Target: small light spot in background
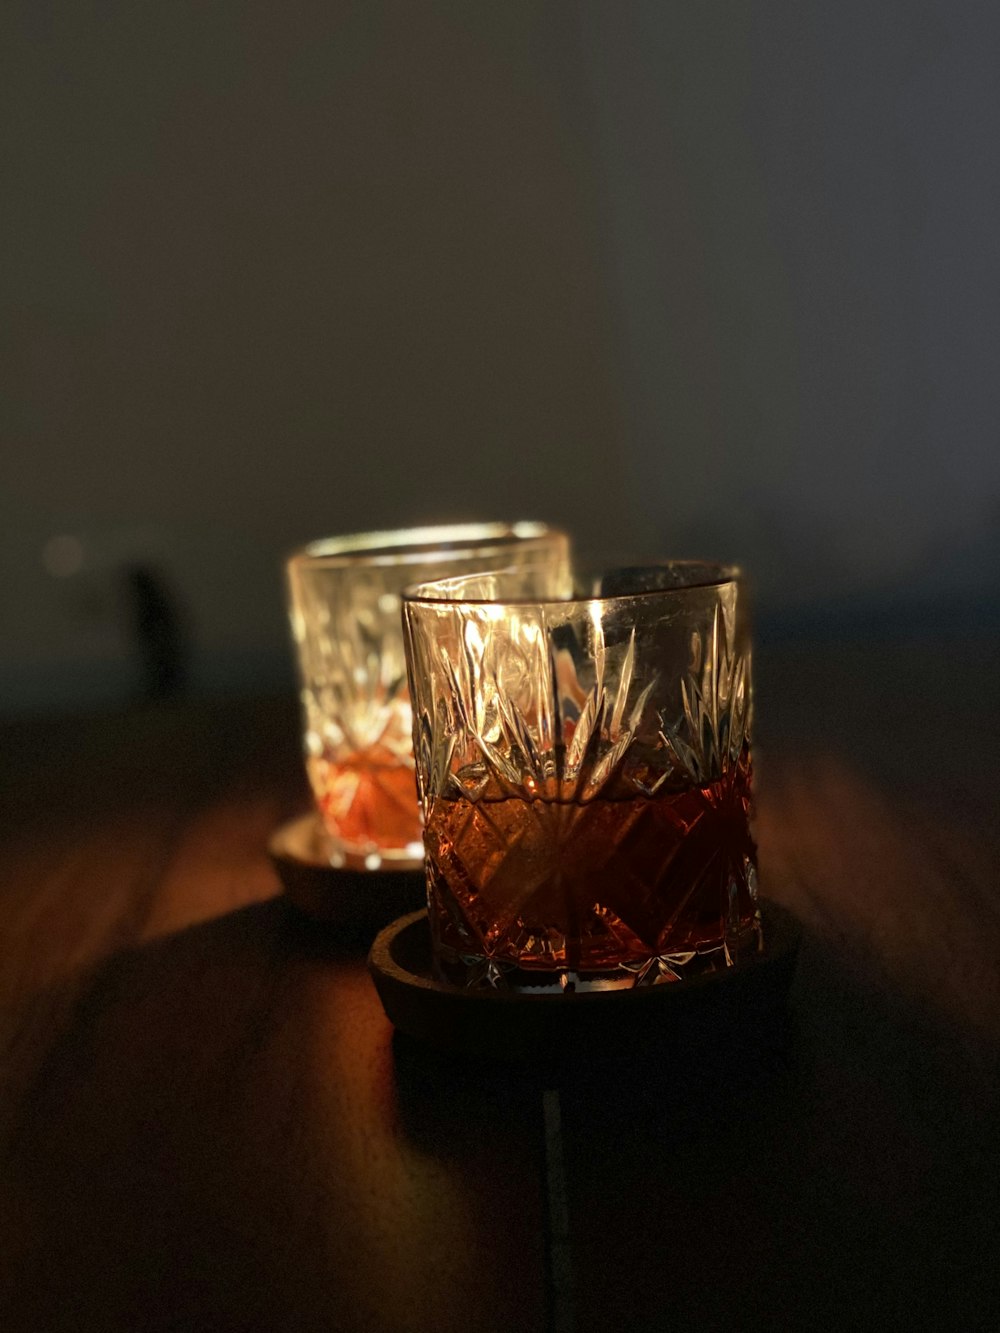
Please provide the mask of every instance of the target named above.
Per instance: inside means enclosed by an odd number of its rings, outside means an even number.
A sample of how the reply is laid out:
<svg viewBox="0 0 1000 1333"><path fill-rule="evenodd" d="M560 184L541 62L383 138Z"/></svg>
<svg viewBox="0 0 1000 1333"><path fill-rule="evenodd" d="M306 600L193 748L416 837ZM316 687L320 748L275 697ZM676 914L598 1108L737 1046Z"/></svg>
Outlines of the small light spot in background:
<svg viewBox="0 0 1000 1333"><path fill-rule="evenodd" d="M50 575L57 578L66 578L77 574L82 567L84 556L84 548L82 542L75 536L65 534L52 537L44 545L42 551L42 563Z"/></svg>

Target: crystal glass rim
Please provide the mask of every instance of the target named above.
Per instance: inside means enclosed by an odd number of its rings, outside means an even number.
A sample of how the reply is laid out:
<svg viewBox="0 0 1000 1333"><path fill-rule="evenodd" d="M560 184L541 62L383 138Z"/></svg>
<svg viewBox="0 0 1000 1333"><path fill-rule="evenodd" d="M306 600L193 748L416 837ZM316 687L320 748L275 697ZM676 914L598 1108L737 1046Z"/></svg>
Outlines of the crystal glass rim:
<svg viewBox="0 0 1000 1333"><path fill-rule="evenodd" d="M489 553L492 549L502 550L514 544L525 545L540 544L551 538L567 540L564 532L545 523L532 521L519 521L512 523L495 522L433 525L363 532L319 539L293 552L287 559L288 567L345 567L353 565L391 565L432 562L437 556L458 559Z"/></svg>
<svg viewBox="0 0 1000 1333"><path fill-rule="evenodd" d="M636 600L645 601L657 598L670 598L696 591L743 583L744 577L741 567L712 561L663 559L658 561L646 561L627 567L647 569L667 568L692 572L691 580L675 587L650 589L610 594L574 594L557 598L532 596L493 598L479 598L462 595L448 595L450 586L495 574L514 574L522 571L504 569L427 581L405 588L401 595L405 603L421 606L489 606L502 608L583 606L594 603L608 605ZM584 574L600 575L601 570L584 570ZM441 590L442 595L434 595L434 590Z"/></svg>

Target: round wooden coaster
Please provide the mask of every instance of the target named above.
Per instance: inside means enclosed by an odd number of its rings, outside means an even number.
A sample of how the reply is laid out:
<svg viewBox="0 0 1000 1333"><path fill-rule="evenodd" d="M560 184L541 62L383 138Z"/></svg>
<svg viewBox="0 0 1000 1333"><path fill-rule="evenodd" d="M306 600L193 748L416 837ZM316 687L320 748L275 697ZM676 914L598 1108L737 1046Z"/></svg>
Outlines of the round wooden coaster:
<svg viewBox="0 0 1000 1333"><path fill-rule="evenodd" d="M742 965L690 980L628 990L546 995L528 995L489 989L468 990L436 980L432 970L430 933L426 911L413 912L387 925L378 935L369 954L368 965L386 1015L398 1031L451 1053L505 1060L592 1059L603 1054L617 1056L672 1042L680 1052L695 1053L702 1044L741 1044L783 1017L797 955L800 932L798 922L787 910L770 901L761 902L764 949Z"/></svg>
<svg viewBox="0 0 1000 1333"><path fill-rule="evenodd" d="M331 864L329 845L319 817L311 813L288 822L277 829L269 841L268 850L289 902L313 919L350 930L378 930L402 912L411 912L426 901L424 871L420 862L384 863L372 870L353 866L337 867Z"/></svg>

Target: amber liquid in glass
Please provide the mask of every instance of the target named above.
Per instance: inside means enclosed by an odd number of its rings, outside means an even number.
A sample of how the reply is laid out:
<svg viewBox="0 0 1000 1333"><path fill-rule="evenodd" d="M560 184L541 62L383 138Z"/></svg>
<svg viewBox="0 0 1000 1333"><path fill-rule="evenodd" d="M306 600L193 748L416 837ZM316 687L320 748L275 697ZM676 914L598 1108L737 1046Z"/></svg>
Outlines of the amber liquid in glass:
<svg viewBox="0 0 1000 1333"><path fill-rule="evenodd" d="M580 801L558 792L528 800L487 788L477 800L438 798L426 827L429 901L439 969L448 980L469 981L469 959L483 960L494 969L488 980L507 969L570 974L580 977L625 973L640 981L670 980L682 974L687 954L724 953L728 944L756 931L758 921L754 885L755 847L750 834L751 766L748 750L728 774L710 785L643 796L633 788Z"/></svg>
<svg viewBox="0 0 1000 1333"><path fill-rule="evenodd" d="M418 856L422 831L412 760L406 761L385 746L375 745L339 758L311 757L307 761L311 783L326 827L330 834L349 851L362 856L376 849L381 852L401 852L415 845Z"/></svg>

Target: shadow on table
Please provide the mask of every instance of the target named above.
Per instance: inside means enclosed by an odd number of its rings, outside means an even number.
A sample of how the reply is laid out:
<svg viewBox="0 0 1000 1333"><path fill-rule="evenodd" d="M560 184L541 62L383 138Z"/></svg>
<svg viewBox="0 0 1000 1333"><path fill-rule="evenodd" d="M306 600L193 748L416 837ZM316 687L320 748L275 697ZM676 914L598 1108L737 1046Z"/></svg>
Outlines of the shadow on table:
<svg viewBox="0 0 1000 1333"><path fill-rule="evenodd" d="M662 1047L628 1059L605 1053L560 1069L456 1061L391 1035L365 971L365 942L317 932L276 900L251 906L119 955L95 973L21 1108L6 1200L8 1269L20 1287L5 1328L336 1328L540 1329L546 1326L544 1246L550 1228L551 1159L546 1161L543 1094L558 1092L576 1329L677 1326L682 1328L989 1327L1000 1298L995 1202L1000 1175L995 1131L996 1069L972 1058L944 1025L894 994L847 942L807 936L792 992L792 1028L760 1049Z"/></svg>
<svg viewBox="0 0 1000 1333"><path fill-rule="evenodd" d="M558 1094L558 1147L549 1144L549 1242L553 1188L565 1194L575 1328L802 1329L857 1327L988 1327L1000 1301L1000 1257L995 1210L1000 1161L993 1128L998 1085L992 1052L888 985L875 959L854 938L806 935L788 1016L768 1032L700 1043L695 1030L628 1056L597 1048L576 1062L499 1066L483 1060L455 1060L398 1036L393 1043L406 1133L434 1152L470 1084L500 1099L513 1081L535 1089L541 1123L544 1097ZM553 1152L562 1159L554 1183L551 1174Z"/></svg>
<svg viewBox="0 0 1000 1333"><path fill-rule="evenodd" d="M561 1097L579 1330L610 1326L673 1327L688 1329L987 1328L1000 1306L1000 1251L995 1204L1000 1178L1000 1159L994 1131L998 1082L988 1051L973 1058L934 1016L922 1014L882 986L875 971L832 941L812 936L804 943L792 999L795 1034L784 1058L757 1065L711 1059L694 1065L583 1070L563 1083Z"/></svg>
<svg viewBox="0 0 1000 1333"><path fill-rule="evenodd" d="M569 1283L576 1330L679 1327L688 1330L994 1327L1000 1304L1000 1236L996 1214L1000 1165L994 1125L1000 1087L996 1050L889 986L875 956L845 934L835 937L806 934L787 1019L754 1042L718 1040L700 1047L693 1034L626 1057L596 1048L587 1059L520 1066L452 1058L397 1035L394 1048L405 1131L434 1152L470 1084L501 1099L513 1081L535 1089L541 1123L544 1097L558 1094L558 1148L549 1143L549 1190L564 1191L568 1220ZM556 1182L551 1177L553 1151L562 1158Z"/></svg>
<svg viewBox="0 0 1000 1333"><path fill-rule="evenodd" d="M16 1284L4 1329L458 1329L544 1328L545 1314L536 1109L531 1093L512 1090L499 1110L493 1095L471 1083L451 1097L396 1068L388 1026L364 967L367 940L320 932L275 900L250 906L118 955L90 977L32 1087L21 1100L4 1199L6 1271ZM410 1133L399 1108L425 1102L425 1134Z"/></svg>

